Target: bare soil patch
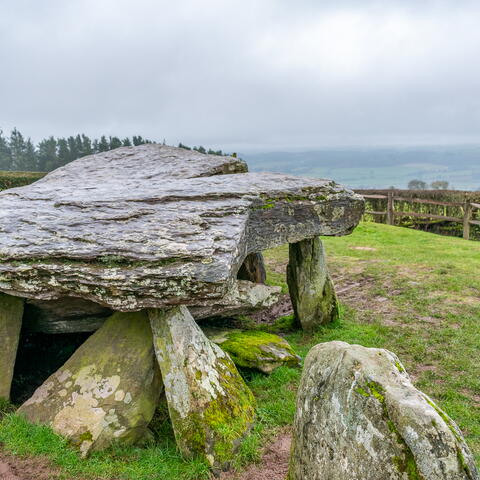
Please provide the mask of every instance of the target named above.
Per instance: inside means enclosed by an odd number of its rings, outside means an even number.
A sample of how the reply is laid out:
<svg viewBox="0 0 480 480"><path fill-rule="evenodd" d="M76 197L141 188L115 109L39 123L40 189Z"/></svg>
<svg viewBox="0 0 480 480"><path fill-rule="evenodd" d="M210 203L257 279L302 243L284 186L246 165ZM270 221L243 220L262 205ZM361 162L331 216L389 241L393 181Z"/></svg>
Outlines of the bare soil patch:
<svg viewBox="0 0 480 480"><path fill-rule="evenodd" d="M252 465L242 472L225 472L220 475L219 480L284 480L288 472L288 468L291 443L291 432L283 432L265 449L259 464Z"/></svg>
<svg viewBox="0 0 480 480"><path fill-rule="evenodd" d="M3 453L0 453L0 480L54 480L59 478L59 470L54 468L47 459L40 457L20 457L7 455Z"/></svg>

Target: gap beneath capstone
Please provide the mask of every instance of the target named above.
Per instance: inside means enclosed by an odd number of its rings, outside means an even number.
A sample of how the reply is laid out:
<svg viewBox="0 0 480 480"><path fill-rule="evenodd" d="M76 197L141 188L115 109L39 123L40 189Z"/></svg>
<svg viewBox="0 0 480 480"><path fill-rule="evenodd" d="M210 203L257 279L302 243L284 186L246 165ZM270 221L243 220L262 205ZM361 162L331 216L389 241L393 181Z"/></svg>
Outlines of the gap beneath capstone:
<svg viewBox="0 0 480 480"><path fill-rule="evenodd" d="M35 333L22 330L18 348L11 391L11 400L15 405L19 405L29 399L37 388L52 374L60 368L87 339L93 332L58 334Z"/></svg>

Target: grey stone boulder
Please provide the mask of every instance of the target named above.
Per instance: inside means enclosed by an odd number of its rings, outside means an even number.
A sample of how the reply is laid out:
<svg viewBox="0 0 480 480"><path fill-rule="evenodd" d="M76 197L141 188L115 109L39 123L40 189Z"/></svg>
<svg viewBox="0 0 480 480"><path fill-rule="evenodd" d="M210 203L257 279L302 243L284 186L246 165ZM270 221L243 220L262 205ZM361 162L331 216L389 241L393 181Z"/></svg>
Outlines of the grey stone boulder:
<svg viewBox="0 0 480 480"><path fill-rule="evenodd" d="M237 158L206 155L180 148L150 144L122 148L79 159L50 173L33 184L0 192L0 230L0 291L13 295L38 300L52 300L64 297L79 297L118 311L138 311L144 308L160 308L173 305L204 306L226 295L231 288L247 255L279 245L296 242L319 235L343 235L353 231L365 209L362 197L330 180L301 178L282 174L248 173L246 164Z"/></svg>
<svg viewBox="0 0 480 480"><path fill-rule="evenodd" d="M238 372L230 357L216 345L208 340L195 322L185 306L179 306L167 310L151 309L149 314L154 336L154 345L165 388L165 394L177 444L183 455L187 457L199 456L205 459L216 470L227 468L230 464L244 437L254 422L254 397Z"/></svg>
<svg viewBox="0 0 480 480"><path fill-rule="evenodd" d="M273 373L271 372L281 366L296 367L300 367L301 363L301 358L294 351L287 341L280 336L269 333L256 330L223 329L215 328L205 328L204 331L208 338L226 352L237 366L245 368L255 369L267 374Z"/></svg>
<svg viewBox="0 0 480 480"><path fill-rule="evenodd" d="M18 412L32 422L51 426L54 431L67 438L85 455L92 451L106 448L117 442L127 445L143 441L148 434L148 426L153 417L163 387L153 348L153 339L148 317L146 312L132 313L114 313L99 330L90 337L58 371L48 378L20 408Z"/></svg>
<svg viewBox="0 0 480 480"><path fill-rule="evenodd" d="M3 294L0 293L0 397L6 400L10 400L10 392L17 352L18 345L22 323L22 318L24 307L24 303L23 299Z"/></svg>
<svg viewBox="0 0 480 480"><path fill-rule="evenodd" d="M412 385L408 375L397 357L387 350L367 348L342 342L328 342L314 347L307 356L297 398L297 410L294 424L293 445L288 480L478 480L479 476L472 456L458 427L430 398Z"/></svg>

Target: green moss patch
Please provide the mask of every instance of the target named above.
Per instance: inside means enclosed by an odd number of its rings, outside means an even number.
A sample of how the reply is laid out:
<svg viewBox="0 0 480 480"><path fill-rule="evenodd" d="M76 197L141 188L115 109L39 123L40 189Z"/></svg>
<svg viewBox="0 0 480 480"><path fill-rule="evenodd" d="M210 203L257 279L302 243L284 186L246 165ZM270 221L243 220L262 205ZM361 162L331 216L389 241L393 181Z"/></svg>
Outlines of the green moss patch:
<svg viewBox="0 0 480 480"><path fill-rule="evenodd" d="M228 333L226 341L221 343L220 347L230 355L234 363L238 366L246 368L257 368L264 362L277 362L292 367L299 366L299 360L291 346L282 338L273 334L256 330L251 331L237 332Z"/></svg>

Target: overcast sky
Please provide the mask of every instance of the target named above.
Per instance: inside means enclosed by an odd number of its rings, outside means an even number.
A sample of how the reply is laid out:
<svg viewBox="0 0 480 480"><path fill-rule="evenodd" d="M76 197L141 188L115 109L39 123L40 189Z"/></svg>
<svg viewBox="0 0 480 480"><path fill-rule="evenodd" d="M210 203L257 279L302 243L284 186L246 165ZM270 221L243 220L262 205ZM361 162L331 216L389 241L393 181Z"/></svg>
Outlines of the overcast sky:
<svg viewBox="0 0 480 480"><path fill-rule="evenodd" d="M155 140L218 147L231 150L312 148L328 145L364 145L480 142L480 2L463 0L440 1L416 0L381 1L259 0L0 0L0 127L7 132L15 126L36 141L47 135L62 136L83 132L92 136L141 134Z"/></svg>

